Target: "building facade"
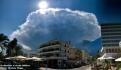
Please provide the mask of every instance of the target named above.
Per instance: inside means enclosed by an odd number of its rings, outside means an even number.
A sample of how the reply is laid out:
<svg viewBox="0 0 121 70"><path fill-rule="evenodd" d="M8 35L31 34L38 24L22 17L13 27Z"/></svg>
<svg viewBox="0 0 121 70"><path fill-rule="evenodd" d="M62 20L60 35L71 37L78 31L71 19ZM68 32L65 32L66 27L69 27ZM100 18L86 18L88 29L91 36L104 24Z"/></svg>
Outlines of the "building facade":
<svg viewBox="0 0 121 70"><path fill-rule="evenodd" d="M40 48L40 53L39 53L41 58L46 59L46 60L48 64L49 65L51 65L48 67L54 67L52 66L56 67L55 66L57 67L62 66L63 67L65 65L71 65L72 67L71 63L72 62L74 62L80 60L81 58L81 50L77 48L71 47L71 45L67 42L60 41L56 40L52 40L52 41L47 42L41 45ZM75 63L72 63L72 65L73 64Z"/></svg>
<svg viewBox="0 0 121 70"><path fill-rule="evenodd" d="M116 58L117 58L121 57L121 47L102 47L101 51L102 53L101 52L102 55L106 53L110 53L111 55L111 57Z"/></svg>
<svg viewBox="0 0 121 70"><path fill-rule="evenodd" d="M91 60L92 58L93 57L89 55L86 51L82 50L82 55L81 53L82 58L81 56L83 62L88 64Z"/></svg>
<svg viewBox="0 0 121 70"><path fill-rule="evenodd" d="M119 43L121 40L121 24L102 24L101 27L102 41L102 46L105 47L119 47Z"/></svg>
<svg viewBox="0 0 121 70"><path fill-rule="evenodd" d="M102 24L101 27L101 33L102 37L101 35L102 39L102 44L101 55L103 55L105 53L112 53L114 57L115 55L115 59L116 58L121 56L120 52L121 54L121 47L119 47L119 43L121 40L121 24Z"/></svg>
<svg viewBox="0 0 121 70"><path fill-rule="evenodd" d="M67 54L66 52L68 60L80 60L82 58L82 54L81 50L77 48L69 47L68 50Z"/></svg>
<svg viewBox="0 0 121 70"><path fill-rule="evenodd" d="M47 42L41 45L40 46L40 57L46 60L48 62L46 64L50 67L60 67L58 66L62 67L64 65L64 61L68 60L67 59L66 53L68 48L68 45L63 42L57 40L53 40L48 42Z"/></svg>

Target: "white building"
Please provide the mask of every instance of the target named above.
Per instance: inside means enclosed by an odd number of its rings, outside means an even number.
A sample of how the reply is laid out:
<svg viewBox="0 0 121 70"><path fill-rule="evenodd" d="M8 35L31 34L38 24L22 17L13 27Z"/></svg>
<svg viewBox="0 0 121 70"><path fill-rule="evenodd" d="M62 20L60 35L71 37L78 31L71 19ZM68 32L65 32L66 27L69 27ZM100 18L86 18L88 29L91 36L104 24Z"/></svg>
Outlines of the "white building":
<svg viewBox="0 0 121 70"><path fill-rule="evenodd" d="M119 43L121 40L121 24L101 24L101 35L102 35L101 37L102 39L101 38L102 42L101 57L102 56L106 53L108 53L112 56L116 58L120 57L121 55L121 47L119 47Z"/></svg>

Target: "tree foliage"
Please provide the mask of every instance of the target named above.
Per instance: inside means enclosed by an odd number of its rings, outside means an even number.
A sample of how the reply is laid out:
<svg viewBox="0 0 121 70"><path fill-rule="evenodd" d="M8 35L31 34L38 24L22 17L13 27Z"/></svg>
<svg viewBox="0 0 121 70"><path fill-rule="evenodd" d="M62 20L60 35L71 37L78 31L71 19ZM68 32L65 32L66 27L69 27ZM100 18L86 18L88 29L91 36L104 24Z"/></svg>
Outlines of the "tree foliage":
<svg viewBox="0 0 121 70"><path fill-rule="evenodd" d="M4 53L4 51L6 51L6 56L17 56L17 55L21 55L23 52L22 52L22 46L21 45L18 45L17 39L15 38L13 40L10 41L7 36L1 33L0 33L0 47L1 49L0 49L0 59L4 57L4 54L3 53ZM6 49L6 50L5 50Z"/></svg>
<svg viewBox="0 0 121 70"><path fill-rule="evenodd" d="M22 49L21 51L22 48L23 47L17 44L17 39L15 37L13 40L8 43L7 52L6 50L7 56L15 56L23 54L22 53Z"/></svg>
<svg viewBox="0 0 121 70"><path fill-rule="evenodd" d="M1 51L3 54L3 49L4 51L7 46L9 40L7 36L1 33L0 36L0 45Z"/></svg>

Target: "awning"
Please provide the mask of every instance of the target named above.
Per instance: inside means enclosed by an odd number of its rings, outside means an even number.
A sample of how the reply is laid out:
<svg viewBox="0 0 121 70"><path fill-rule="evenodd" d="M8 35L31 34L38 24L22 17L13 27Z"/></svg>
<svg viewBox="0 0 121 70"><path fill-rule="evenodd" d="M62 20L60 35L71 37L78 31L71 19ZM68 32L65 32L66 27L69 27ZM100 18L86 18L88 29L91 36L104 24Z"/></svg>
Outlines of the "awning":
<svg viewBox="0 0 121 70"><path fill-rule="evenodd" d="M106 59L116 59L113 57L115 56L111 54L113 53L106 53L103 55L104 56L97 58L101 60Z"/></svg>
<svg viewBox="0 0 121 70"><path fill-rule="evenodd" d="M118 58L114 61L121 61L121 56L120 58Z"/></svg>

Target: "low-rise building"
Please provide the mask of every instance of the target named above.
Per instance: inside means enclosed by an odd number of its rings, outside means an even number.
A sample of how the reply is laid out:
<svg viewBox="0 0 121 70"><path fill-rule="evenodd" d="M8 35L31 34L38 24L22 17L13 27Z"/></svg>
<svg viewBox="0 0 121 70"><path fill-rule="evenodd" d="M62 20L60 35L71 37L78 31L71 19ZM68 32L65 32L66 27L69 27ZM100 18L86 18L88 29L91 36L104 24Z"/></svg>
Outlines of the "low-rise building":
<svg viewBox="0 0 121 70"><path fill-rule="evenodd" d="M69 47L68 50L67 54L68 60L79 60L83 57L81 55L82 53L80 49L76 48Z"/></svg>
<svg viewBox="0 0 121 70"><path fill-rule="evenodd" d="M52 41L47 42L41 45L40 46L40 57L46 59L47 63L50 67L54 67L63 66L65 62L67 59L67 54L65 54L69 51L68 50L69 45L61 41L56 40L52 40Z"/></svg>
<svg viewBox="0 0 121 70"><path fill-rule="evenodd" d="M39 53L41 58L42 58L46 59L48 64L52 67L53 65L54 67L57 66L55 67L62 66L70 61L76 61L81 59L81 53L80 49L75 48L71 47L71 45L67 42L60 41L56 40L53 40L42 44L41 46L40 44L40 53Z"/></svg>

